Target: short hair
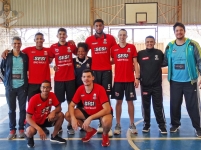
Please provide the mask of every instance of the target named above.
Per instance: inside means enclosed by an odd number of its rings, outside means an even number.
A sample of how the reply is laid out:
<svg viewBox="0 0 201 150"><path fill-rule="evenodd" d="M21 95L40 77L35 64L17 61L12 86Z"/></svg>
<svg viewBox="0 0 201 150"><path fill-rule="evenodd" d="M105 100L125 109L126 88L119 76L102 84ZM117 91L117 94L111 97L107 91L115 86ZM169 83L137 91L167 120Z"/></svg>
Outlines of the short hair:
<svg viewBox="0 0 201 150"><path fill-rule="evenodd" d="M14 40L20 41L21 43L21 38L17 36L15 36L12 38L12 42L14 42Z"/></svg>
<svg viewBox="0 0 201 150"><path fill-rule="evenodd" d="M35 37L39 35L43 36L44 37L43 33L39 32L38 31L35 35Z"/></svg>
<svg viewBox="0 0 201 150"><path fill-rule="evenodd" d="M64 28L59 28L57 33L61 32L65 32L67 35L67 30Z"/></svg>
<svg viewBox="0 0 201 150"><path fill-rule="evenodd" d="M148 38L151 38L155 40L156 39L152 36L150 35L146 37L145 40Z"/></svg>
<svg viewBox="0 0 201 150"><path fill-rule="evenodd" d="M88 53L88 45L84 42L79 42L77 45L76 53L77 52L78 52L79 47L82 47L86 53L87 51Z"/></svg>
<svg viewBox="0 0 201 150"><path fill-rule="evenodd" d="M177 22L176 22L173 27L173 31L175 32L175 28L178 26L183 28L185 32L185 27L183 23Z"/></svg>
<svg viewBox="0 0 201 150"><path fill-rule="evenodd" d="M123 29L120 29L118 33L121 31L125 31L127 35L127 30L122 28Z"/></svg>
<svg viewBox="0 0 201 150"><path fill-rule="evenodd" d="M104 26L104 21L101 19L96 19L96 21L95 19L93 24L94 26L96 22L101 22Z"/></svg>
<svg viewBox="0 0 201 150"><path fill-rule="evenodd" d="M43 83L49 83L49 84L51 88L51 82L47 80L45 80L41 83L41 87Z"/></svg>
<svg viewBox="0 0 201 150"><path fill-rule="evenodd" d="M92 76L94 76L94 74L92 70L88 69L84 69L82 73L83 76L83 73L91 73Z"/></svg>

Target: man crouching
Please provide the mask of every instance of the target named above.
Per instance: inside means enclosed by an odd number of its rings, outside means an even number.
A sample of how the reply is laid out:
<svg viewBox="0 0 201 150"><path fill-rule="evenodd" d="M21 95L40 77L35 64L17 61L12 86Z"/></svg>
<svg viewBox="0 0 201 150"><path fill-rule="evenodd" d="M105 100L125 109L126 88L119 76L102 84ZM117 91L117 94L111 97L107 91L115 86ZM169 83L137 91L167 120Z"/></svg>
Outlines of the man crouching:
<svg viewBox="0 0 201 150"><path fill-rule="evenodd" d="M46 139L46 135L44 131L43 132L42 127L50 127L54 126L54 130L51 136L50 140L51 142L66 143L66 140L58 136L58 132L62 124L64 119L64 115L61 111L61 105L54 93L50 92L52 88L50 82L48 81L44 81L41 85L40 90L41 88L41 93L35 95L30 99L27 110L26 119L26 128L27 146L30 148L35 146L33 136L38 132L39 135L41 140L45 140ZM50 110L53 105L56 108L52 111Z"/></svg>
<svg viewBox="0 0 201 150"><path fill-rule="evenodd" d="M100 119L103 127L102 142L102 146L106 146L105 147L110 145L110 142L108 136L108 132L110 131L112 124L112 109L108 100L108 98L105 90L102 86L95 83L93 83L94 78L93 73L91 70L87 69L83 71L82 76L83 85L78 88L69 106L69 110L65 115L65 119L72 124L72 126L76 131L78 128L78 126L82 128L86 131L86 136L82 138L83 143L84 142L88 142L92 137L94 135L98 132L97 131L96 129L89 126L92 120L101 118ZM77 107L76 109L75 107L81 100L83 104L82 108Z"/></svg>

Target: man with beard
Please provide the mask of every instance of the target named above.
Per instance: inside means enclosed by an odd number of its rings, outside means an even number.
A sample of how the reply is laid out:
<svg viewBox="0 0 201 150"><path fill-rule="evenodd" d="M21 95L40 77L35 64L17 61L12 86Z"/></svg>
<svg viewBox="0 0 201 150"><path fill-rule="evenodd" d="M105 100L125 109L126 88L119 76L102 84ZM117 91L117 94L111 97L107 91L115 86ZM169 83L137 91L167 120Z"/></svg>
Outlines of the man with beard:
<svg viewBox="0 0 201 150"><path fill-rule="evenodd" d="M112 81L112 75L110 57L110 48L115 45L116 45L116 42L113 36L108 34L106 34L103 32L104 26L104 21L101 19L96 19L94 22L94 28L96 32L95 35L93 35L87 38L85 42L86 42L89 48L90 50L91 48L92 60L92 64L91 68L93 71L95 79L94 82L99 84L103 86L107 92L108 98L111 93ZM103 129L100 122L100 124L97 130L98 130L98 133L102 133L103 131ZM112 136L112 130L110 130L109 135L110 136Z"/></svg>
<svg viewBox="0 0 201 150"><path fill-rule="evenodd" d="M201 119L199 91L198 86L201 86L201 80L198 81L198 75L199 77L198 70L201 74L201 49L198 43L195 41L185 37L185 26L181 23L177 22L173 27L174 32L177 39L168 44L165 51L164 65L168 65L168 80L170 83L170 109L171 123L172 127L170 128L170 132L177 132L181 124L180 122L181 116L181 105L183 100L183 96L184 96L188 113L192 122L193 127L195 128L195 132L198 137L201 137Z"/></svg>

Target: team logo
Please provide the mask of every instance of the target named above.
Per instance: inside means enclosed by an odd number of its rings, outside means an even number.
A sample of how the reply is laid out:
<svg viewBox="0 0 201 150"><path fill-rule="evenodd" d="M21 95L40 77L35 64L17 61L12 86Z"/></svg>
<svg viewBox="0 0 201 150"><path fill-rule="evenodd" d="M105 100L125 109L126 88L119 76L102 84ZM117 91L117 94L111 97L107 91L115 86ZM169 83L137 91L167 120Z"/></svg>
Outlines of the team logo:
<svg viewBox="0 0 201 150"><path fill-rule="evenodd" d="M107 39L104 39L103 44L107 44Z"/></svg>
<svg viewBox="0 0 201 150"><path fill-rule="evenodd" d="M143 57L142 60L148 60L150 58L148 57Z"/></svg>
<svg viewBox="0 0 201 150"><path fill-rule="evenodd" d="M52 102L52 99L49 99L49 103L51 106Z"/></svg>
<svg viewBox="0 0 201 150"><path fill-rule="evenodd" d="M90 64L88 62L86 65L87 68L90 68Z"/></svg>
<svg viewBox="0 0 201 150"><path fill-rule="evenodd" d="M176 52L175 48L172 52Z"/></svg>
<svg viewBox="0 0 201 150"><path fill-rule="evenodd" d="M97 99L96 94L95 92L93 95L93 98L94 100Z"/></svg>
<svg viewBox="0 0 201 150"><path fill-rule="evenodd" d="M55 48L55 52L59 52L59 49Z"/></svg>
<svg viewBox="0 0 201 150"><path fill-rule="evenodd" d="M118 92L117 92L115 92L115 96L117 96L118 98L119 94Z"/></svg>
<svg viewBox="0 0 201 150"><path fill-rule="evenodd" d="M70 47L67 47L67 52L71 52L71 51Z"/></svg>
<svg viewBox="0 0 201 150"><path fill-rule="evenodd" d="M134 97L134 96L133 92L130 92L130 97Z"/></svg>
<svg viewBox="0 0 201 150"><path fill-rule="evenodd" d="M119 59L127 59L129 56L129 54L118 54L117 57Z"/></svg>
<svg viewBox="0 0 201 150"><path fill-rule="evenodd" d="M159 60L158 55L155 55L155 60Z"/></svg>
<svg viewBox="0 0 201 150"><path fill-rule="evenodd" d="M76 64L76 68L81 68L81 65L80 64Z"/></svg>
<svg viewBox="0 0 201 150"><path fill-rule="evenodd" d="M48 55L47 51L44 51L44 55Z"/></svg>
<svg viewBox="0 0 201 150"><path fill-rule="evenodd" d="M128 48L127 52L131 52L130 48Z"/></svg>

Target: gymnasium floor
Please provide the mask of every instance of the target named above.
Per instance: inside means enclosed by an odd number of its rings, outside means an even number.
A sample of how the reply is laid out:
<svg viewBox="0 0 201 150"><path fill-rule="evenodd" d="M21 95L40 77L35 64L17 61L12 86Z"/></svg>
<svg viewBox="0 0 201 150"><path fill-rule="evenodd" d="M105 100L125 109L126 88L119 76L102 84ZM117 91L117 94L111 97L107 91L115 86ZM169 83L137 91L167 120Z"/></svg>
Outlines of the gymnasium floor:
<svg viewBox="0 0 201 150"><path fill-rule="evenodd" d="M169 130L170 126L169 105L169 84L167 80L166 76L163 76L163 85L164 103L164 107L166 118L168 134L166 135L161 135L158 129L153 110L151 116L151 128L149 133L142 133L143 123L141 111L141 101L139 87L137 90L138 100L134 102L135 104L135 123L138 130L138 135L133 135L128 131L129 121L127 111L127 103L123 103L121 126L122 126L122 131L121 135L113 136L110 140L112 144L108 147L101 147L101 139L102 141L101 134L95 135L88 143L84 143L80 140L84 136L84 132L76 131L77 134L69 136L66 129L67 123L65 120L62 127L64 132L60 135L67 140L66 144L51 143L48 136L47 140L43 141L39 139L38 135L35 136L35 148L31 149L42 150L79 150L117 150L133 150L131 149L140 150L201 150L201 138L196 138L195 133L185 107L185 103L182 104L182 113L181 126L179 132L170 134ZM8 123L8 110L4 95L4 88L2 83L0 83L0 150L25 150L31 148L27 148L25 139L17 139L10 141L7 140L7 136L9 132ZM67 103L62 104L63 112L67 111ZM98 121L93 121L92 126L96 128L98 125ZM112 100L112 105L115 109L115 100ZM116 123L115 124L115 117L113 120L113 130ZM53 127L48 129L52 132ZM17 113L19 112L17 108Z"/></svg>

